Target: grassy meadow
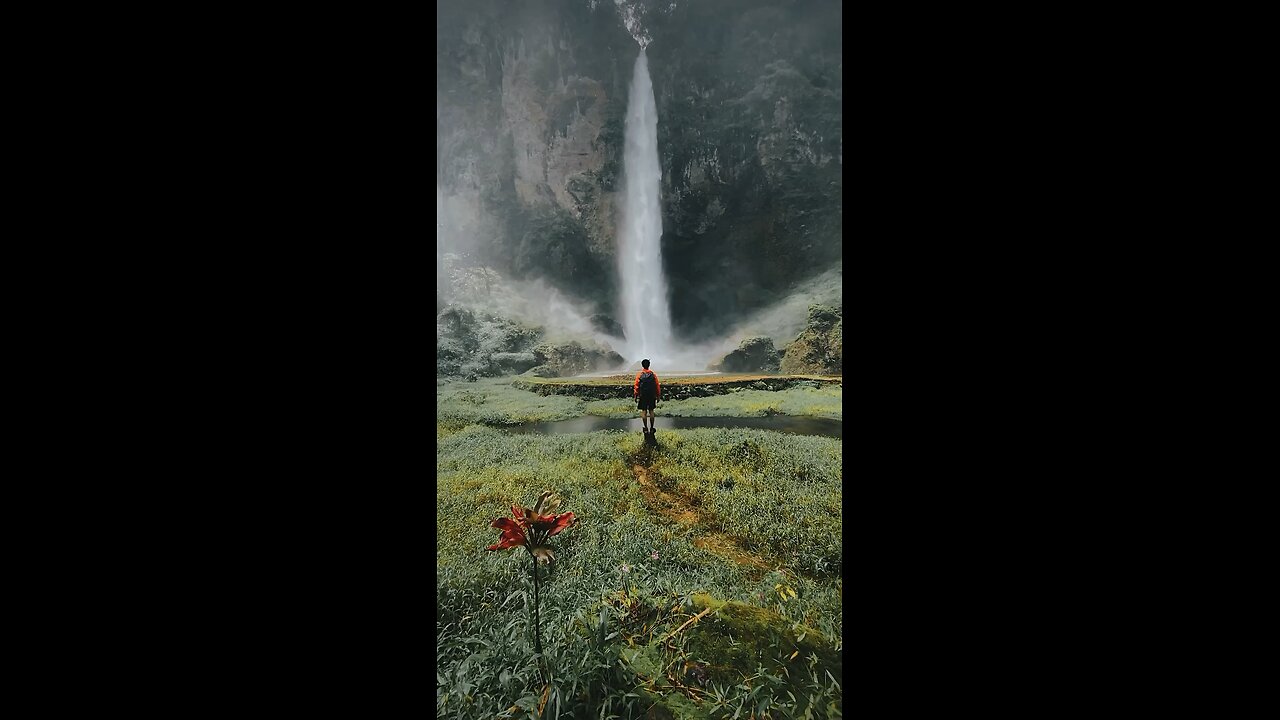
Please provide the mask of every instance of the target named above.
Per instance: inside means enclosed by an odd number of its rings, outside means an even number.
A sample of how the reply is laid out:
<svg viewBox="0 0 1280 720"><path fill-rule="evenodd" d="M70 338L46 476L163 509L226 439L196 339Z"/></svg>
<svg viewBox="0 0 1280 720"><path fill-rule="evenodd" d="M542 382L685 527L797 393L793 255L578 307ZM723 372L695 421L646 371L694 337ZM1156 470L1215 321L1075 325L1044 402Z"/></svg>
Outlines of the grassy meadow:
<svg viewBox="0 0 1280 720"><path fill-rule="evenodd" d="M516 435L500 426L593 414L635 416L634 403L536 394L510 387L510 378L440 385L437 392L437 718L839 718L842 701L841 440L750 429L701 428L660 432L659 447L644 444L641 433L612 431L553 435ZM490 520L510 515L511 504L531 505L543 490L554 490L563 499L559 512L575 512L577 523L550 540L557 561L539 569L539 627L550 682L543 681L534 662L533 595L530 555L522 548L485 552L499 537ZM812 414L840 418L839 386L767 392L750 390L664 403L666 414Z"/></svg>

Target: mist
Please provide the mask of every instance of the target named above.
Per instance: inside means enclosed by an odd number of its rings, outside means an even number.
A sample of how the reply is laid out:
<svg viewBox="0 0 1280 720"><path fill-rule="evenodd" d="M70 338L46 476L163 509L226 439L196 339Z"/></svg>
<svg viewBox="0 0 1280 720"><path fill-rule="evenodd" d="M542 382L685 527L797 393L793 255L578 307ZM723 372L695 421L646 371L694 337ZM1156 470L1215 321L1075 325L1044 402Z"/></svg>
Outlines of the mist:
<svg viewBox="0 0 1280 720"><path fill-rule="evenodd" d="M542 328L547 341L597 343L625 357L625 367L650 354L668 369L701 370L750 337L767 336L781 349L803 331L810 303L841 304L840 176L841 172L839 3L810 0L761 0L745 8L730 0L581 0L469 0L437 4L437 163L436 174L437 312L452 304ZM659 185L653 200L661 259L655 275L653 255L628 254L622 229L636 223L627 214L627 121L640 53L647 53L656 146L646 158ZM660 296L671 303L662 322L635 311L635 298Z"/></svg>

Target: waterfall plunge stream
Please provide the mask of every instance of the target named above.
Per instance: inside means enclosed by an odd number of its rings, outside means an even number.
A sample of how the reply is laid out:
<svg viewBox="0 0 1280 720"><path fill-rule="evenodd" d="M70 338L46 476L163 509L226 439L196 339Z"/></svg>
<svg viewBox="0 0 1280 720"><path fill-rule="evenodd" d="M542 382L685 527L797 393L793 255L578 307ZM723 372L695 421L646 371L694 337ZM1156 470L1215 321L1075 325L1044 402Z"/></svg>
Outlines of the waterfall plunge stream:
<svg viewBox="0 0 1280 720"><path fill-rule="evenodd" d="M657 124L656 105L645 51L642 47L635 63L625 124L624 191L617 237L620 283L626 341L624 354L629 364L644 358L651 359L655 369L673 367L675 361L666 283L663 274L660 245L662 222L659 190L661 177L657 144Z"/></svg>

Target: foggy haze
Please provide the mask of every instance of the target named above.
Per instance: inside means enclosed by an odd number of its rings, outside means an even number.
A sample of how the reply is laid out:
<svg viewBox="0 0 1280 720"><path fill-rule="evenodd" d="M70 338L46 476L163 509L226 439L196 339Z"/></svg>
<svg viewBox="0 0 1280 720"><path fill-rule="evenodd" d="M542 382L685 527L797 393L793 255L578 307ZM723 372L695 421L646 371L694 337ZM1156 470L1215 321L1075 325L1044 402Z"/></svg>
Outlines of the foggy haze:
<svg viewBox="0 0 1280 720"><path fill-rule="evenodd" d="M546 0L515 2L444 2L437 8L438 36L446 48L437 56L437 300L544 328L548 341L594 341L624 356L624 368L644 356L671 370L701 370L750 337L767 336L781 350L804 329L810 303L841 306L839 167L842 162L838 117L840 78L839 42L827 36L840 5L766 3L727 14L696 0ZM631 194L641 181L653 191L643 198ZM604 331L612 323L626 328L626 337ZM643 137L632 137L632 121L644 124Z"/></svg>

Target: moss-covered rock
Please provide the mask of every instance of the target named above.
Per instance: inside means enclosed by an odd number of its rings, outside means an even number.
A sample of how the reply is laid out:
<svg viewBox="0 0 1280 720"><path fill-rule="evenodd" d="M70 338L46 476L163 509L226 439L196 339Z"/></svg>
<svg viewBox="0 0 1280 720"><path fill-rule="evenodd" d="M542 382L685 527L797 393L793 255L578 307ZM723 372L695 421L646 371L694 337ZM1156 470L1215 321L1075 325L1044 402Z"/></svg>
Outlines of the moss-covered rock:
<svg viewBox="0 0 1280 720"><path fill-rule="evenodd" d="M565 377L616 367L622 364L623 358L612 350L597 343L585 344L575 341L569 341L562 343L543 343L534 347L532 351L537 365L549 368L556 376Z"/></svg>
<svg viewBox="0 0 1280 720"><path fill-rule="evenodd" d="M522 374L526 376L548 378L557 377L556 370L548 365L538 365L524 372Z"/></svg>
<svg viewBox="0 0 1280 720"><path fill-rule="evenodd" d="M458 305L450 305L437 314L437 376L492 376L516 374L537 365L538 360L529 349L543 336L543 328L529 327L510 319Z"/></svg>
<svg viewBox="0 0 1280 720"><path fill-rule="evenodd" d="M779 368L781 359L771 339L767 337L753 337L742 341L737 349L724 356L721 360L712 364L708 369L726 372L776 372Z"/></svg>
<svg viewBox="0 0 1280 720"><path fill-rule="evenodd" d="M537 357L531 352L504 352L491 355L493 366L499 370L499 374L519 374L538 365Z"/></svg>
<svg viewBox="0 0 1280 720"><path fill-rule="evenodd" d="M788 345L782 358L781 369L783 373L804 374L842 374L842 309L813 304L809 309L807 324L796 340Z"/></svg>

